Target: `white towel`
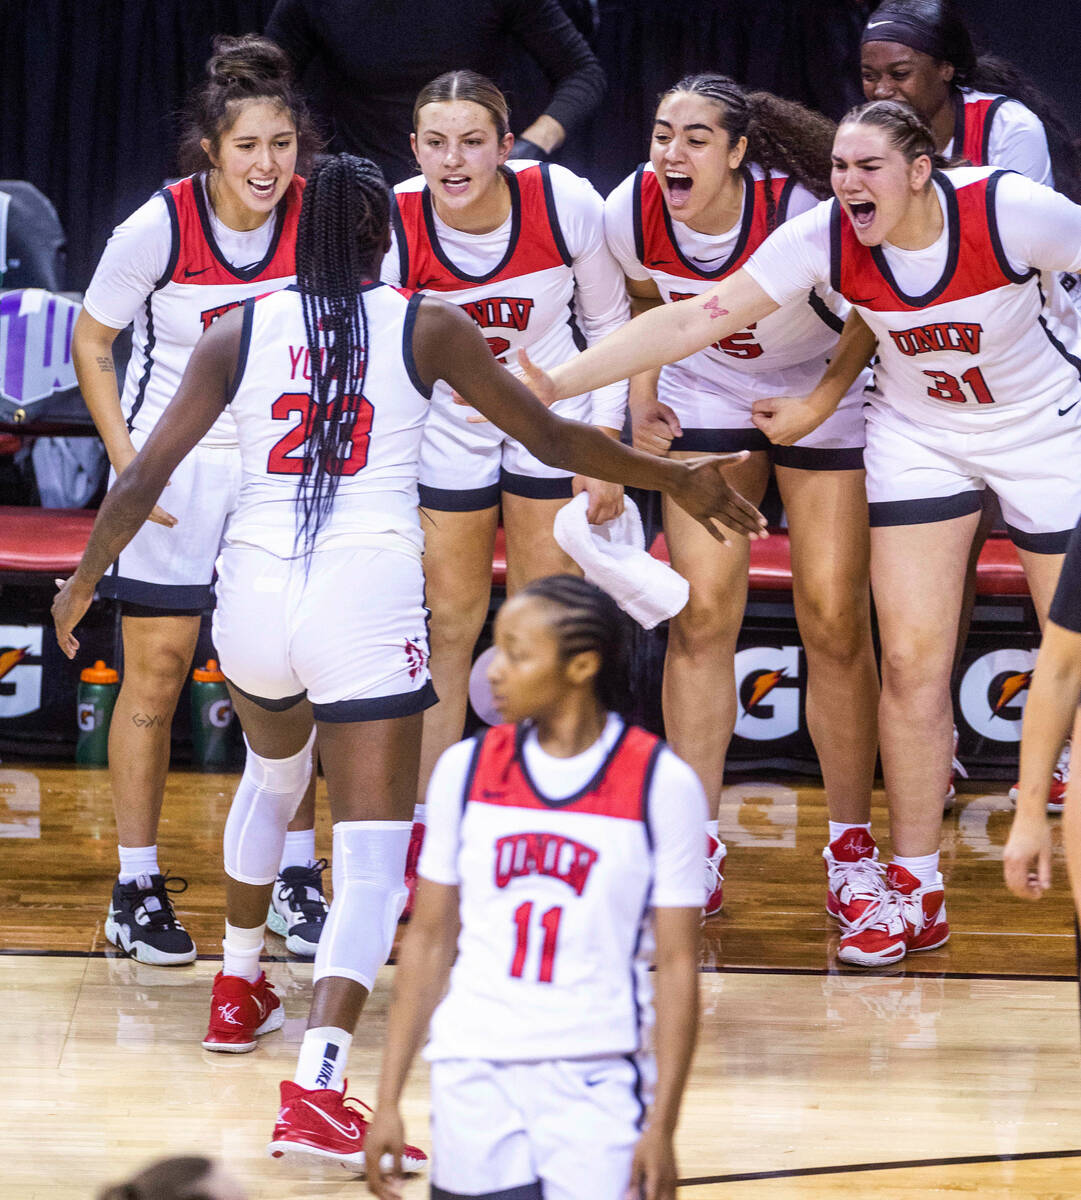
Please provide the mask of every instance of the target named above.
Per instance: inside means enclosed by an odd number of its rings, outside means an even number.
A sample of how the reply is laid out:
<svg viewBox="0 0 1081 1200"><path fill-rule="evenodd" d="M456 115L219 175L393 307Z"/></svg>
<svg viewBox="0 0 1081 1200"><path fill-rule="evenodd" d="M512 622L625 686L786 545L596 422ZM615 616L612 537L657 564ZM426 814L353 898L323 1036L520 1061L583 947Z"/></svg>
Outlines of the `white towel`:
<svg viewBox="0 0 1081 1200"><path fill-rule="evenodd" d="M682 611L689 597L689 583L670 566L654 558L646 551L642 521L636 505L629 497L624 497L624 510L621 515L601 525L590 525L587 520L589 497L584 491L558 511L552 531L558 544L584 570L585 578L611 595L618 605L646 630Z"/></svg>

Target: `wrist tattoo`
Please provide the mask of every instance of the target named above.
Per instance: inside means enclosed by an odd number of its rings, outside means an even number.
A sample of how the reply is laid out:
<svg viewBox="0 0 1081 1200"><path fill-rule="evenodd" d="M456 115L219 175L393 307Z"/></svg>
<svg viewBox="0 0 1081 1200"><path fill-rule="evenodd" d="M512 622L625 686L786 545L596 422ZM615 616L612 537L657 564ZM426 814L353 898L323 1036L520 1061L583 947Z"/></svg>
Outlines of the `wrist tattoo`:
<svg viewBox="0 0 1081 1200"><path fill-rule="evenodd" d="M717 319L724 316L729 315L729 310L722 308L717 297L710 297L704 304L704 309L712 319Z"/></svg>

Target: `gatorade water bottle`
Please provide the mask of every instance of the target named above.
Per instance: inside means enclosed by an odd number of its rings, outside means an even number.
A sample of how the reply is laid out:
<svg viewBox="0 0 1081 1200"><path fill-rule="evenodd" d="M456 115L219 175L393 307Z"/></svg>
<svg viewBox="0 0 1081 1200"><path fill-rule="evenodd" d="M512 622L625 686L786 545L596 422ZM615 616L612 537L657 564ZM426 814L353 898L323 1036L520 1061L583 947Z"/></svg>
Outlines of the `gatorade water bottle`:
<svg viewBox="0 0 1081 1200"><path fill-rule="evenodd" d="M233 707L226 688L224 675L219 671L217 660L209 659L205 667L194 669L191 686L192 735L193 743L193 764L203 766L225 766L229 759L228 731L233 715Z"/></svg>
<svg viewBox="0 0 1081 1200"><path fill-rule="evenodd" d="M108 733L112 714L119 688L119 677L116 670L106 667L104 661L98 659L93 666L82 670L77 692L77 711L78 735L76 749L76 762L85 765L106 765L108 761Z"/></svg>

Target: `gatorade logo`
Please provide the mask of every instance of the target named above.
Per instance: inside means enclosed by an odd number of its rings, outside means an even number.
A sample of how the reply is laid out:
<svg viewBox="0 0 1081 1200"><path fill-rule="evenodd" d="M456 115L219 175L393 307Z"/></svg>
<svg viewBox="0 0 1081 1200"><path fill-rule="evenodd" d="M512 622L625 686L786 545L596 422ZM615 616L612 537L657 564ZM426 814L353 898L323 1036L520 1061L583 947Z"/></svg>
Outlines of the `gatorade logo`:
<svg viewBox="0 0 1081 1200"><path fill-rule="evenodd" d="M1006 648L984 654L969 664L962 679L958 696L962 715L975 734L1003 743L1016 743L1020 741L1025 700L1027 696L1027 680L1035 664L1036 651L1017 648Z"/></svg>
<svg viewBox="0 0 1081 1200"><path fill-rule="evenodd" d="M77 707L77 720L79 732L92 733L96 729L95 711L94 704L87 702L80 702Z"/></svg>
<svg viewBox="0 0 1081 1200"><path fill-rule="evenodd" d="M42 626L0 625L0 667L4 668L0 674L0 718L13 718L29 715L41 708L43 668L40 661L42 653Z"/></svg>
<svg viewBox="0 0 1081 1200"><path fill-rule="evenodd" d="M207 719L210 725L216 728L223 729L227 727L232 719L233 708L230 699L220 699L210 704L207 709Z"/></svg>
<svg viewBox="0 0 1081 1200"><path fill-rule="evenodd" d="M799 648L794 646L777 647L748 647L735 655L736 682L739 705L735 731L738 736L755 741L770 741L796 734L800 730Z"/></svg>

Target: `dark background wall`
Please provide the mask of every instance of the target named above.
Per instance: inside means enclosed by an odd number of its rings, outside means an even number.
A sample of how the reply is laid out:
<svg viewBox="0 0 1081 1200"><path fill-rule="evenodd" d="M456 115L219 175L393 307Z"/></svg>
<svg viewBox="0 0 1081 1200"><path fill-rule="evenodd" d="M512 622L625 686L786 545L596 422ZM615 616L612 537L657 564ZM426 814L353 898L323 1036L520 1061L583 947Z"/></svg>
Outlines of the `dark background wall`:
<svg viewBox="0 0 1081 1200"><path fill-rule="evenodd" d="M0 0L0 178L28 178L55 202L68 234L68 287L84 289L111 228L175 171L176 117L187 91L199 80L213 33L261 30L274 0ZM870 5L859 0L601 0L602 21L596 49L610 81L603 110L570 143L562 160L605 190L615 184L644 155L648 125L657 93L687 71L718 68L750 84L811 103L836 118L858 97L856 40ZM961 6L984 47L1015 62L1061 105L1075 133L1081 133L1081 7L1076 0L1047 0L1027 7L1016 0L961 0ZM544 81L511 53L501 74L522 128L541 107Z"/></svg>

